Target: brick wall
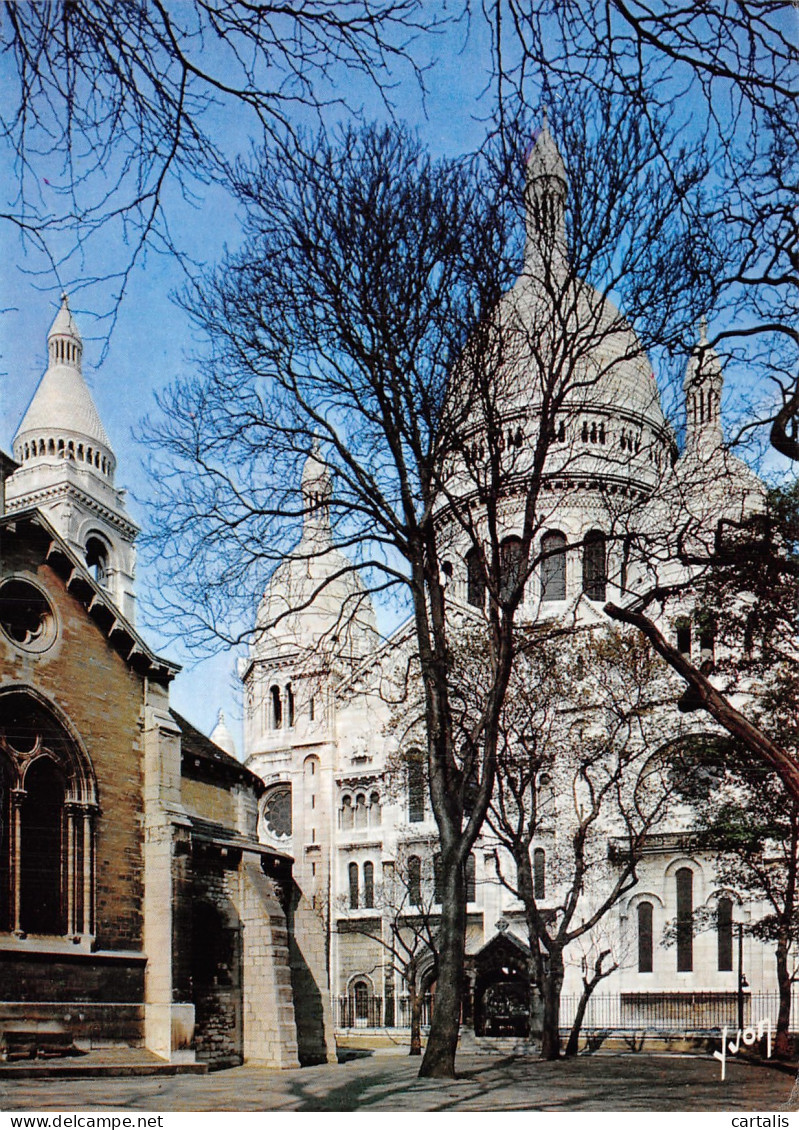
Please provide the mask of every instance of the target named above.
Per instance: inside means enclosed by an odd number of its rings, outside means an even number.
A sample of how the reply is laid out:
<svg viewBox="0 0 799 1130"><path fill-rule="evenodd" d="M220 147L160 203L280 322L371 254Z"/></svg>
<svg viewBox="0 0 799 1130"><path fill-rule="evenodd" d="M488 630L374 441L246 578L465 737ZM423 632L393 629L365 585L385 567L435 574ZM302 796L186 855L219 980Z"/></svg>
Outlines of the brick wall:
<svg viewBox="0 0 799 1130"><path fill-rule="evenodd" d="M0 632L0 686L23 684L33 686L65 715L87 751L97 779L99 808L97 831L96 935L98 948L136 950L142 948L142 774L139 721L142 701L142 681L113 649L80 603L67 592L59 577L45 564L38 564L31 552L13 538L4 547L3 574L26 575L46 590L57 615L59 630L55 643L43 654L27 654L12 646Z"/></svg>

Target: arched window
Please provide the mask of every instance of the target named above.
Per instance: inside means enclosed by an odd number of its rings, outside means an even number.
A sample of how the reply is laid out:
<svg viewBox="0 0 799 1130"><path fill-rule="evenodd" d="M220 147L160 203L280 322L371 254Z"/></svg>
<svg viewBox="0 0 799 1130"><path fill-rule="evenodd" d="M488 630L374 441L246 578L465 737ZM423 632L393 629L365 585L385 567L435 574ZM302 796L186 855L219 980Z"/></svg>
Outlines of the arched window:
<svg viewBox="0 0 799 1130"><path fill-rule="evenodd" d="M652 902L640 902L637 908L638 930L638 972L649 973L653 972L653 907Z"/></svg>
<svg viewBox="0 0 799 1130"><path fill-rule="evenodd" d="M293 689L291 684L287 684L285 690L287 710L287 724L289 728L293 728L295 723L295 703Z"/></svg>
<svg viewBox="0 0 799 1130"><path fill-rule="evenodd" d="M677 649L681 654L691 656L692 641L691 622L686 616L678 619L675 626L676 630L676 639Z"/></svg>
<svg viewBox="0 0 799 1130"><path fill-rule="evenodd" d="M363 904L365 908L374 908L374 866L372 862L368 861L363 864Z"/></svg>
<svg viewBox="0 0 799 1130"><path fill-rule="evenodd" d="M277 685L272 685L270 689L271 723L271 729L276 730L281 729L283 724L282 707L282 701L280 689Z"/></svg>
<svg viewBox="0 0 799 1130"><path fill-rule="evenodd" d="M96 807L94 778L88 761L50 709L30 693L15 690L0 695L0 931L49 936L91 935L94 930L95 828Z"/></svg>
<svg viewBox="0 0 799 1130"><path fill-rule="evenodd" d="M94 579L98 585L105 587L108 582L108 550L103 541L96 537L90 537L87 542L85 555L87 564Z"/></svg>
<svg viewBox="0 0 799 1130"><path fill-rule="evenodd" d="M517 591L523 579L522 568L522 551L521 540L515 536L504 539L500 545L500 600L507 601L511 599Z"/></svg>
<svg viewBox="0 0 799 1130"><path fill-rule="evenodd" d="M544 899L546 894L545 857L545 850L541 847L534 849L533 856L533 875L534 897L537 899Z"/></svg>
<svg viewBox="0 0 799 1130"><path fill-rule="evenodd" d="M56 764L48 758L38 758L29 768L24 779L26 795L22 804L21 821L20 881L21 891L21 927L27 934L63 935L66 929L62 901L62 850L65 789L63 776Z"/></svg>
<svg viewBox="0 0 799 1130"><path fill-rule="evenodd" d="M443 885L442 857L440 852L436 852L433 857L433 902L439 905L442 901Z"/></svg>
<svg viewBox="0 0 799 1130"><path fill-rule="evenodd" d="M369 998L370 1000L369 988L365 981L359 980L353 985L352 992L354 1000L354 1006L355 1020L364 1023L368 1022L369 1017Z"/></svg>
<svg viewBox="0 0 799 1130"><path fill-rule="evenodd" d="M407 866L408 880L408 895L410 904L418 907L421 903L421 861L419 857L414 855L409 857Z"/></svg>
<svg viewBox="0 0 799 1130"><path fill-rule="evenodd" d="M718 900L717 911L717 931L718 971L731 971L733 967L733 903L731 898L723 897Z"/></svg>
<svg viewBox="0 0 799 1130"><path fill-rule="evenodd" d="M699 637L700 647L700 658L702 662L713 662L715 657L715 629L712 622L706 620L701 624Z"/></svg>
<svg viewBox="0 0 799 1130"><path fill-rule="evenodd" d="M408 804L408 822L420 822L424 821L425 805L425 780L423 754L417 750L411 750L407 756Z"/></svg>
<svg viewBox="0 0 799 1130"><path fill-rule="evenodd" d="M583 552L583 572L582 583L583 591L590 600L602 601L606 600L606 542L604 534L596 529L585 534Z"/></svg>
<svg viewBox="0 0 799 1130"><path fill-rule="evenodd" d="M348 869L349 891L349 905L351 909L358 909L359 903L359 886L358 865L354 862L350 862Z"/></svg>
<svg viewBox="0 0 799 1130"><path fill-rule="evenodd" d="M473 903L476 899L476 866L474 854L470 854L466 859L465 870L466 899L468 903Z"/></svg>
<svg viewBox="0 0 799 1130"><path fill-rule="evenodd" d="M677 950L677 970L687 972L693 971L693 873L689 868L682 867L676 873L676 890L677 912L676 930Z"/></svg>
<svg viewBox="0 0 799 1130"><path fill-rule="evenodd" d="M341 820L341 827L345 830L354 828L354 811L352 805L352 801L349 796L345 796L342 801Z"/></svg>
<svg viewBox="0 0 799 1130"><path fill-rule="evenodd" d="M485 605L485 581L480 553L477 547L473 547L466 555L467 581L467 601L470 605L483 609Z"/></svg>
<svg viewBox="0 0 799 1130"><path fill-rule="evenodd" d="M375 827L380 826L382 819L382 811L380 799L380 795L377 791L373 791L370 796L369 818L371 826Z"/></svg>
<svg viewBox="0 0 799 1130"><path fill-rule="evenodd" d="M368 818L365 794L357 794L355 805L354 822L356 828L367 828Z"/></svg>
<svg viewBox="0 0 799 1130"><path fill-rule="evenodd" d="M566 555L565 551L567 543L564 534L557 532L552 532L544 535L541 541L541 551L542 555L541 568L542 601L549 601L562 600L566 598Z"/></svg>

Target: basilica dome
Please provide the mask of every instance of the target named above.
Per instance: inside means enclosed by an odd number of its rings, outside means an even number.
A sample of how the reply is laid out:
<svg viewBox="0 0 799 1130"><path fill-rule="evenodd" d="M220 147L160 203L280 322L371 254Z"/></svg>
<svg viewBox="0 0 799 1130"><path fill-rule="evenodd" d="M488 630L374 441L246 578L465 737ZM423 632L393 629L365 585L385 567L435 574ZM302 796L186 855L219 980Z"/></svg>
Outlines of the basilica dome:
<svg viewBox="0 0 799 1130"><path fill-rule="evenodd" d="M675 454L674 434L663 416L653 368L637 335L611 299L575 275L568 258L565 232L566 170L547 126L535 133L526 169L525 202L527 238L523 270L515 285L500 300L487 337L492 360L492 416L501 420L517 471L524 476L541 423L545 405L555 404L545 476L569 474L572 479L602 478L639 493L653 490ZM486 412L477 402L464 432L466 452L479 459ZM467 360L463 395L473 397Z"/></svg>

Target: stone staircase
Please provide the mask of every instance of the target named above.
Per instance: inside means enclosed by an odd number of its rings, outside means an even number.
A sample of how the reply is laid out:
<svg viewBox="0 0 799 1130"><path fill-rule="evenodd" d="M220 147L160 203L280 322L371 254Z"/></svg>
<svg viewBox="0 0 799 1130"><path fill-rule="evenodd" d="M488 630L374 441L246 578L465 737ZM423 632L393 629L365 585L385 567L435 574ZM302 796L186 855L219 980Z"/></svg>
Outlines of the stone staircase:
<svg viewBox="0 0 799 1130"><path fill-rule="evenodd" d="M477 1037L470 1029L462 1029L459 1044L459 1051L463 1054L494 1056L529 1056L538 1057L541 1047L539 1039L514 1036L492 1037Z"/></svg>

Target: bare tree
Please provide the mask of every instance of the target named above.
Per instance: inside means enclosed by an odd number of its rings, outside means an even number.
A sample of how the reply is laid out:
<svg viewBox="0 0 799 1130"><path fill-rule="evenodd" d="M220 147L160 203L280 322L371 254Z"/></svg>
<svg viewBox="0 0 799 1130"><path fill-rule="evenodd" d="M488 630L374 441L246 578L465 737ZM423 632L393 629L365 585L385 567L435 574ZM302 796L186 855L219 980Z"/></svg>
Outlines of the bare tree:
<svg viewBox="0 0 799 1130"><path fill-rule="evenodd" d="M512 90L533 104L558 105L564 97L591 104L598 89L609 91L635 114L642 130L657 138L664 113L683 128L659 142L659 160L664 177L679 177L687 139L698 141L708 159L701 192L684 203L697 253L691 270L705 295L702 310L714 323L713 346L746 367L747 408L742 425L742 435L766 425L773 447L792 460L798 458L799 390L796 380L799 344L796 328L799 269L795 207L796 158L793 140L799 131L797 13L789 0L760 0L743 6L727 0L687 7L674 0L653 6L636 0L532 0L484 0L484 10L493 32L499 104L503 105ZM681 352L690 345L691 326L684 326Z"/></svg>
<svg viewBox="0 0 799 1130"><path fill-rule="evenodd" d="M436 979L438 971L438 923L440 915L440 900L434 856L416 854L416 848L405 846L398 852L396 860L383 862L383 882L374 890L373 907L380 911L379 919L359 915L356 908L343 908L338 925L338 933L357 933L369 938L381 949L384 969L399 975L407 990L410 1021L410 1056L420 1056L422 1052L422 1015L426 989Z"/></svg>
<svg viewBox="0 0 799 1130"><path fill-rule="evenodd" d="M542 1058L553 1059L560 1055L560 999L565 970L564 953L571 944L590 935L635 883L646 837L667 814L672 788L665 758L653 754L667 731L669 688L662 666L636 636L600 631L591 638L565 637L555 646L521 649L503 715L495 794L487 822L514 864L510 875L497 856L500 881L523 903L537 980L543 1000ZM583 977L583 990L569 1041L569 1054L575 1051L586 1006L596 986L618 966L609 948L600 948Z"/></svg>
<svg viewBox="0 0 799 1130"><path fill-rule="evenodd" d="M762 495L756 511L722 514L709 524L706 515L689 514L685 525L663 543L650 539L638 550L648 558L639 591L623 605L608 603L605 610L614 619L637 627L688 686L681 706L685 711L703 710L754 755L776 772L793 799L799 797L799 772L791 707L797 675L796 617L797 597L796 486ZM703 624L695 623L694 647L681 647L663 631L664 612L687 599L705 619L703 645ZM706 495L712 482L715 498L732 480L722 455L704 465ZM781 707L769 726L756 705L753 709L735 693L754 689Z"/></svg>
<svg viewBox="0 0 799 1130"><path fill-rule="evenodd" d="M203 185L230 177L230 129L221 124L244 112L257 136L286 148L298 118L334 105L346 110L339 73L362 76L389 97L397 69L423 77L409 50L415 38L446 19L424 11L418 0L352 0L334 5L315 0L296 5L192 0L177 5L153 0L56 0L39 4L5 4L0 15L0 38L4 59L4 105L0 127L16 173L16 194L8 200L1 217L18 230L24 250L35 252L32 269L55 276L60 287L79 270L81 288L96 282L75 261L83 256L98 258L114 240L124 249L114 265L115 310L132 268L147 247L178 253L170 219L180 198L196 203Z"/></svg>

